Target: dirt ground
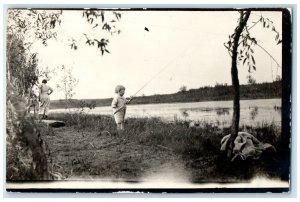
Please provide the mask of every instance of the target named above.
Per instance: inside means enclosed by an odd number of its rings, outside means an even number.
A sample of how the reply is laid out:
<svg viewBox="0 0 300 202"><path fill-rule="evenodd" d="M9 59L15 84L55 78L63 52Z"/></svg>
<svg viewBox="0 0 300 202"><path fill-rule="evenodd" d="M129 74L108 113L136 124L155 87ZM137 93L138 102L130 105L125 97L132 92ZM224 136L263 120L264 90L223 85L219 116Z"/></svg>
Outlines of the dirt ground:
<svg viewBox="0 0 300 202"><path fill-rule="evenodd" d="M129 182L135 182L157 180L175 179L181 181L189 181L191 177L185 169L185 162L170 149L159 145L155 145L149 146L145 145L141 145L132 137L126 137L121 135L111 134L107 131L88 131L78 130L72 127L63 127L61 128L53 128L50 134L46 136L45 142L47 142L49 163L50 161L52 165L52 172L57 174L66 180L83 179L104 179L119 180Z"/></svg>
<svg viewBox="0 0 300 202"><path fill-rule="evenodd" d="M257 176L265 176L269 178L280 178L280 162L277 154L267 153L258 160L248 159L244 161L240 159L230 162L220 151L220 141L223 134L229 133L209 125L198 129L189 129L184 124L176 123L167 124L155 119L129 119L123 134L118 134L116 130L111 117L97 116L87 116L73 123L63 115L57 115L54 119L67 121L66 127L46 129L43 138L46 145L46 152L50 167L49 170L57 180L104 180L130 182L176 181L186 183L224 183L247 182ZM281 133L272 125L252 129L252 133L256 135L260 140L276 145L277 139L273 137ZM268 134L268 136L260 135L261 134Z"/></svg>

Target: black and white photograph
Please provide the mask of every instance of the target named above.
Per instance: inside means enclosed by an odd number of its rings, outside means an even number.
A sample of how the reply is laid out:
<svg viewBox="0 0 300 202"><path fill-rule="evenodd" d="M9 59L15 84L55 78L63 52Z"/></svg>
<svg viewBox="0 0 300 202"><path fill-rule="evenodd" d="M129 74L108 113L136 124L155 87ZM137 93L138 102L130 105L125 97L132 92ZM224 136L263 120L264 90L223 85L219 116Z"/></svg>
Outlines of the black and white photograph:
<svg viewBox="0 0 300 202"><path fill-rule="evenodd" d="M111 8L98 7L90 8L16 7L10 6L5 11L4 28L5 32L6 110L6 135L5 189L10 192L46 191L51 192L84 192L88 191L103 192L134 191L162 193L217 193L236 192L281 193L290 191L291 182L291 125L292 9L287 7L257 8L252 6L248 8Z"/></svg>

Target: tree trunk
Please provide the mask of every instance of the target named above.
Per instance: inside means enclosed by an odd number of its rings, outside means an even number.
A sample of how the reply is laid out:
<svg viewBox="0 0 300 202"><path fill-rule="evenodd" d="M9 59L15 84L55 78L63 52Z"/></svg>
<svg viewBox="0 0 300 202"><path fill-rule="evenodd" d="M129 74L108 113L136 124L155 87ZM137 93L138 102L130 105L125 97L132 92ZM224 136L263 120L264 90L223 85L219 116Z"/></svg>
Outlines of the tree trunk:
<svg viewBox="0 0 300 202"><path fill-rule="evenodd" d="M241 34L243 31L246 25L250 15L251 11L241 11L240 14L240 18L239 23L235 30L234 35L232 49L232 56L231 71L232 83L234 91L233 110L233 115L231 129L231 135L228 142L227 152L227 156L230 158L232 155L233 143L238 134L239 125L240 113L240 88L238 75L237 62L238 49L239 41Z"/></svg>

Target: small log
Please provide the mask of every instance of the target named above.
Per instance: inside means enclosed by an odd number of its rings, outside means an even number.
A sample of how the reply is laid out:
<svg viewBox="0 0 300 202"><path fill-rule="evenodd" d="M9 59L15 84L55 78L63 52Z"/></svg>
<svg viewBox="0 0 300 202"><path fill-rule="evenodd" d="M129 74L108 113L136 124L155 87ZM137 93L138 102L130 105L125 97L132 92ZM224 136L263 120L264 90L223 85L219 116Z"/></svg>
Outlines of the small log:
<svg viewBox="0 0 300 202"><path fill-rule="evenodd" d="M46 124L51 127L57 128L60 127L64 127L66 125L64 121L54 120L50 120L42 119L41 122Z"/></svg>

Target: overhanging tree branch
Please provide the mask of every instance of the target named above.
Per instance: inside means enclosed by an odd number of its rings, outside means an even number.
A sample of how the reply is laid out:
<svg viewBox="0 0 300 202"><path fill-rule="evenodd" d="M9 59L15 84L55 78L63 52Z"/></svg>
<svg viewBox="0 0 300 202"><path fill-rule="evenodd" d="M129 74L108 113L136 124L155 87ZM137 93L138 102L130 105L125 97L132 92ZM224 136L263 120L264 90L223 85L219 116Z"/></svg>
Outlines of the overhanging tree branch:
<svg viewBox="0 0 300 202"><path fill-rule="evenodd" d="M267 54L268 54L271 59L276 63L278 67L282 67L281 66L273 56L263 47L259 44L258 45L257 41L252 38L248 35L246 36L245 37L245 38L250 40L251 41L260 48Z"/></svg>

